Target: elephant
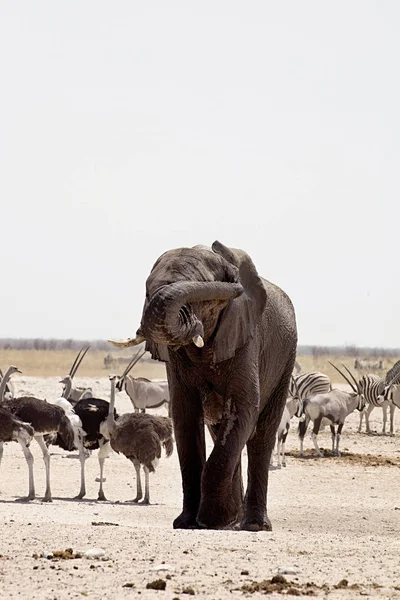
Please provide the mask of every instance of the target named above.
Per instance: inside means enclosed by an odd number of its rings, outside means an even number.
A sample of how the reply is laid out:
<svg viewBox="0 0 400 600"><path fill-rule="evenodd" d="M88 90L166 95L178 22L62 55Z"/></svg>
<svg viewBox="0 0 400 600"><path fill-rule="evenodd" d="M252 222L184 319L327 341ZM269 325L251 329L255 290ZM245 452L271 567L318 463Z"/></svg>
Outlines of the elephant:
<svg viewBox="0 0 400 600"><path fill-rule="evenodd" d="M155 263L146 282L146 295L141 322L135 337L122 341L109 341L120 347L130 347L146 341L146 348L154 359L165 361L169 386L172 417L182 479L183 510L173 523L174 528L187 529L203 528L216 529L232 528L252 531L271 530L272 526L267 514L268 469L278 426L285 406L289 384L295 362L297 342L296 318L292 302L283 290L259 276L250 256L242 250L227 247L216 240L211 247L197 246L166 251ZM247 490L244 497L240 455L246 444L248 453ZM206 461L205 424L215 444Z"/></svg>

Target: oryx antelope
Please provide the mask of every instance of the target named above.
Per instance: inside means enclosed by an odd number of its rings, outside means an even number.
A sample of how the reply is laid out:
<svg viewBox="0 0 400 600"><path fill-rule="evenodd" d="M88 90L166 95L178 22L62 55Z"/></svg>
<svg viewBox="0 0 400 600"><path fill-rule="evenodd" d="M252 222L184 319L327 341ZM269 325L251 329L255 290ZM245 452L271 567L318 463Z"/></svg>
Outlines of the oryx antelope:
<svg viewBox="0 0 400 600"><path fill-rule="evenodd" d="M72 387L72 382L75 375L83 359L91 346L87 346L86 348L82 348L78 353L71 367L69 374L60 381L64 386L62 397L66 398L73 406L80 400L84 398L88 398L93 397L92 388L76 387Z"/></svg>
<svg viewBox="0 0 400 600"><path fill-rule="evenodd" d="M360 389L353 384L337 367L330 363L345 379L349 384L353 391L351 392L346 392L336 389L326 393L315 395L303 401L303 408L305 419L299 423L300 455L303 455L303 443L309 422L313 420L313 430L311 436L318 456L323 456L317 442L317 438L321 425L330 425L332 440L332 455L336 456L340 456L339 445L343 427L346 417L356 409L362 411L365 405L365 401Z"/></svg>
<svg viewBox="0 0 400 600"><path fill-rule="evenodd" d="M119 378L115 388L119 391L125 390L131 401L135 412L145 412L147 408L157 408L165 404L169 404L170 398L168 385L168 381L154 381L141 377L135 378L128 374L136 363L132 361L127 367L124 372ZM142 357L145 351L139 356Z"/></svg>
<svg viewBox="0 0 400 600"><path fill-rule="evenodd" d="M4 398L7 400L13 398L15 394L14 389L14 387L11 381L9 380L5 387ZM3 374L1 368L0 371L0 383L3 378Z"/></svg>

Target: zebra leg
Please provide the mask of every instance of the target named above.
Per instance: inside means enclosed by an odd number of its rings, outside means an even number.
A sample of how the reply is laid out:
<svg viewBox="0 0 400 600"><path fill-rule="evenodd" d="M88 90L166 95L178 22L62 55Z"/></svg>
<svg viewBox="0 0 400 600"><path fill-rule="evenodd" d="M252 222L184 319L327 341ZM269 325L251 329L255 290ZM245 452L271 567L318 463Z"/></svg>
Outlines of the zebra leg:
<svg viewBox="0 0 400 600"><path fill-rule="evenodd" d="M371 413L375 407L371 404L368 404L368 406L365 412L366 429L366 433L371 434L371 431L369 421L369 417Z"/></svg>
<svg viewBox="0 0 400 600"><path fill-rule="evenodd" d="M277 446L277 467L280 468L281 468L281 438L280 440L278 435ZM272 456L273 452L271 455L271 460L272 458Z"/></svg>
<svg viewBox="0 0 400 600"><path fill-rule="evenodd" d="M285 445L288 433L288 429L287 429L283 436L282 441L281 447L282 453L282 466L285 467L286 467L285 447Z"/></svg>
<svg viewBox="0 0 400 600"><path fill-rule="evenodd" d="M387 414L387 410L388 404L389 403L385 402L382 404L383 418L383 424L382 433L385 434L386 432Z"/></svg>
<svg viewBox="0 0 400 600"><path fill-rule="evenodd" d="M395 410L396 406L395 405L391 403L390 406L390 435L394 435L394 420Z"/></svg>
<svg viewBox="0 0 400 600"><path fill-rule="evenodd" d="M321 423L322 418L318 418L320 419L315 420L311 437L313 441L316 452L319 457L323 457L323 455L319 447L317 442L317 438Z"/></svg>

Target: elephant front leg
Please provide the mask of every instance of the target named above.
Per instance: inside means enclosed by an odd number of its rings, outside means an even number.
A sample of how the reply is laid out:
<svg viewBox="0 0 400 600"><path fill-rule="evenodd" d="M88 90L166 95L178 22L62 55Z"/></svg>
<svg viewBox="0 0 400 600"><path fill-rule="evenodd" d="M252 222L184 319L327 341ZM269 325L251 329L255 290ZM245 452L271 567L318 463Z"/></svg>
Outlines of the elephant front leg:
<svg viewBox="0 0 400 600"><path fill-rule="evenodd" d="M259 416L255 435L247 442L248 458L248 476L244 515L241 524L241 529L251 531L272 531L272 526L267 514L268 468L273 450L276 434L285 404L287 392L287 382L283 381L280 386L269 399L266 406Z"/></svg>
<svg viewBox="0 0 400 600"><path fill-rule="evenodd" d="M190 529L199 528L196 519L200 503L201 491L201 477L205 462L205 437L202 404L197 390L191 392L187 390L173 389L177 386L172 386L171 401L171 410L174 427L174 431L181 472L183 493L183 508L181 513L174 521L172 526L176 529Z"/></svg>
<svg viewBox="0 0 400 600"><path fill-rule="evenodd" d="M205 465L202 477L201 500L197 520L199 526L207 528L223 528L235 524L241 517L243 513L243 493L240 462L242 449L254 428L257 417L257 400L251 401L246 405L235 402L234 398L230 398L225 402L224 414L218 432L214 447Z"/></svg>

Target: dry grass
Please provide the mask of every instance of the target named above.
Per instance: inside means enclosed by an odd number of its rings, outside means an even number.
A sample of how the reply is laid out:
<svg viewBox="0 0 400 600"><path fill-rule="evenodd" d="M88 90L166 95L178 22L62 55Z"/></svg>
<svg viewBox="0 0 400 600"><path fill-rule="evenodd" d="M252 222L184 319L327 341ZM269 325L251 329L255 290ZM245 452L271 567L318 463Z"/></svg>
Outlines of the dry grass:
<svg viewBox="0 0 400 600"><path fill-rule="evenodd" d="M311 355L298 355L297 360L303 372L319 371L328 375L333 384L341 383L345 383L344 379L337 372L329 363L329 361L336 365L342 370L342 364L346 365L357 378L358 373L354 368L355 356L342 356L322 355L315 357ZM369 373L375 373L381 377L385 377L386 371L397 361L393 360L384 360L384 370L370 370Z"/></svg>
<svg viewBox="0 0 400 600"><path fill-rule="evenodd" d="M10 364L17 366L25 375L34 376L62 376L68 373L76 356L77 352L72 350L22 350L11 349L7 350L0 350L0 367L4 372ZM104 368L104 359L107 354L105 351L89 350L82 363L77 374L80 377L105 377L112 372L122 373L125 365L108 369ZM151 378L162 378L166 377L165 367L163 363L155 361L140 361L134 368L134 375ZM130 356L128 352L116 352L111 354L114 356ZM131 355L133 356L135 352L132 350Z"/></svg>
<svg viewBox="0 0 400 600"><path fill-rule="evenodd" d="M77 351L67 350L22 350L10 349L8 350L0 350L0 366L3 371L11 364L18 366L25 375L36 376L61 376L68 373ZM330 360L340 367L343 363L357 375L354 369L354 363L355 357L322 355L317 357L310 355L299 355L297 359L303 372L320 371L327 374L333 383L345 383L340 376L329 363ZM79 369L78 375L84 377L97 377L106 376L111 372L104 367L104 358L108 352L90 349ZM166 377L164 364L156 361L141 361L134 369L135 375L151 378L162 378ZM112 356L133 356L135 349L130 352L124 351L112 350ZM394 364L395 360L391 361L385 361L385 371L374 371L383 377L387 370ZM116 368L110 370L122 372L123 366Z"/></svg>

